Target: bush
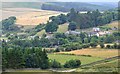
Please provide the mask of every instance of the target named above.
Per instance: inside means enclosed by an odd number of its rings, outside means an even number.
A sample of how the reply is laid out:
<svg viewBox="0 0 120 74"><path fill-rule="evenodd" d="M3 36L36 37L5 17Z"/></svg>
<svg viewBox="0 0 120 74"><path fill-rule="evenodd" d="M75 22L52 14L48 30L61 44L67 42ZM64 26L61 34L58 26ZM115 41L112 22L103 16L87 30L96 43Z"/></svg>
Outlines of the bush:
<svg viewBox="0 0 120 74"><path fill-rule="evenodd" d="M95 48L97 45L97 43L96 42L92 42L91 41L90 46Z"/></svg>
<svg viewBox="0 0 120 74"><path fill-rule="evenodd" d="M82 48L89 48L91 46L88 44L84 44L83 43Z"/></svg>
<svg viewBox="0 0 120 74"><path fill-rule="evenodd" d="M109 49L112 47L110 45L106 45L106 48Z"/></svg>
<svg viewBox="0 0 120 74"><path fill-rule="evenodd" d="M100 43L100 47L102 48L106 47L104 45L104 43Z"/></svg>
<svg viewBox="0 0 120 74"><path fill-rule="evenodd" d="M62 67L60 63L58 61L54 60L52 60L51 63L51 67L54 68L61 68Z"/></svg>
<svg viewBox="0 0 120 74"><path fill-rule="evenodd" d="M64 65L65 68L76 68L80 66L81 65L81 61L76 59L77 60L71 60L66 62Z"/></svg>

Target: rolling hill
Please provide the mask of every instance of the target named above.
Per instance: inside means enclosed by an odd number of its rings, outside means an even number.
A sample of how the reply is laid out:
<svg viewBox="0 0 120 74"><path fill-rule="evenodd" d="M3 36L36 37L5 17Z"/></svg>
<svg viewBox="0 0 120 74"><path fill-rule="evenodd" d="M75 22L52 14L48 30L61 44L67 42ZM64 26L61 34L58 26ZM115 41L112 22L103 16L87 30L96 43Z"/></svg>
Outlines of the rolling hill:
<svg viewBox="0 0 120 74"><path fill-rule="evenodd" d="M66 12L70 10L72 8L74 8L78 11L85 11L98 9L102 11L105 10L116 8L117 5L118 7L117 3L92 3L78 2L3 2L2 4L2 8L16 8L14 7L19 8L33 8L38 9L49 10L58 11L62 11Z"/></svg>

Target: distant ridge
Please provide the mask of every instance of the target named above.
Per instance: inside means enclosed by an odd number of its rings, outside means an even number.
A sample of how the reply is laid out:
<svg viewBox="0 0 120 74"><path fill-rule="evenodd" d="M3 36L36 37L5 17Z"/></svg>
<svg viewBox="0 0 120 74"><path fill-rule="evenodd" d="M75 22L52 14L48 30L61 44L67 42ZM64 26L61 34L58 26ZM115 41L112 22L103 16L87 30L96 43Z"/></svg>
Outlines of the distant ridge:
<svg viewBox="0 0 120 74"><path fill-rule="evenodd" d="M88 11L98 9L102 11L103 11L116 8L117 7L116 3L100 3L102 2L98 3L99 2L95 3L91 3L77 2L3 2L2 4L2 8L28 8L41 9L45 10L60 11L67 12L68 11L72 8L74 8L78 11Z"/></svg>

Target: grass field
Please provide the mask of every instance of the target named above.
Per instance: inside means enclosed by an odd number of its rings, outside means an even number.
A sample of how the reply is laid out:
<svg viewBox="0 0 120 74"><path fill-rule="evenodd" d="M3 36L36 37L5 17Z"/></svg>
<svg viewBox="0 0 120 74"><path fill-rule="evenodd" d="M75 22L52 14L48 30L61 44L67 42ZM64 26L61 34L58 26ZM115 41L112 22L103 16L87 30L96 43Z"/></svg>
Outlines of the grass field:
<svg viewBox="0 0 120 74"><path fill-rule="evenodd" d="M94 57L106 58L116 56L118 56L118 50L114 49L108 49L94 48L88 48L86 49L78 50L67 52L59 52L62 53L72 54L79 55L90 55Z"/></svg>
<svg viewBox="0 0 120 74"><path fill-rule="evenodd" d="M53 60L54 60L54 59L58 61L62 64L63 64L67 61L71 60L72 59L77 59L81 60L81 64L84 65L82 64L86 64L96 61L101 60L103 58L94 57L80 56L74 55L70 55L56 54L48 54L48 57Z"/></svg>
<svg viewBox="0 0 120 74"><path fill-rule="evenodd" d="M85 67L81 68L77 68L76 71L77 72L118 72L120 68L119 69L120 65L119 67L120 60L118 59L108 62L104 63L102 63L95 65Z"/></svg>
<svg viewBox="0 0 120 74"><path fill-rule="evenodd" d="M118 22L119 21L115 21L109 24L107 24L103 27L107 27L112 28L117 27L118 29L118 24L120 21Z"/></svg>
<svg viewBox="0 0 120 74"><path fill-rule="evenodd" d="M57 32L64 33L68 30L68 23L66 23L62 25L59 25L59 27L57 31Z"/></svg>
<svg viewBox="0 0 120 74"><path fill-rule="evenodd" d="M39 32L35 35L39 36L43 36L41 35L46 34L45 30L43 30Z"/></svg>

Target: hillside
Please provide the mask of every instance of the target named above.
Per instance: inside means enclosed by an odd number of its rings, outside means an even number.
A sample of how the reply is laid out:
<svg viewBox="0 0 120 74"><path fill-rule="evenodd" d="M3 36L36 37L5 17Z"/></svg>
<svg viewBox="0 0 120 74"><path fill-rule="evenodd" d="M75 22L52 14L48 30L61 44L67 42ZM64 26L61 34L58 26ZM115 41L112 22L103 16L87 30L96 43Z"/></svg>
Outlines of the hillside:
<svg viewBox="0 0 120 74"><path fill-rule="evenodd" d="M63 12L59 12L47 10L36 9L30 8L3 8L5 9L1 10L3 15L2 14L2 19L0 20L7 18L11 16L16 16L17 20L16 19L16 24L19 25L25 26L28 25L37 25L41 23L46 23L49 19L49 17L54 16L56 16L62 13Z"/></svg>
<svg viewBox="0 0 120 74"><path fill-rule="evenodd" d="M42 4L41 9L48 10L60 11L64 11L64 12L68 11L72 8L76 9L78 11L85 11L94 10L98 9L102 11L114 8L116 7L112 5L112 7L110 3L109 5L104 5L106 4L105 2L103 6L101 3L101 5L97 4L89 3L75 2L52 2L50 3L46 3Z"/></svg>
<svg viewBox="0 0 120 74"><path fill-rule="evenodd" d="M98 9L102 11L105 10L116 8L117 4L115 3L90 3L76 2L3 2L2 4L2 8L9 8L7 7L12 8L30 8L41 9L46 10L61 11L65 11L63 12L68 11L72 8L74 8L78 11L85 11Z"/></svg>

